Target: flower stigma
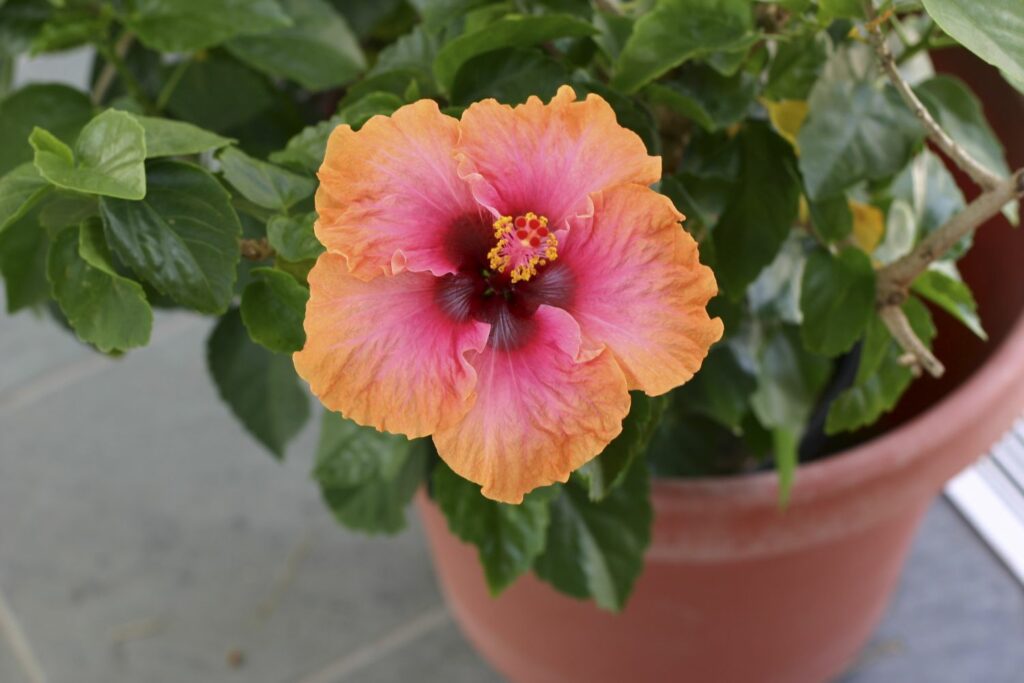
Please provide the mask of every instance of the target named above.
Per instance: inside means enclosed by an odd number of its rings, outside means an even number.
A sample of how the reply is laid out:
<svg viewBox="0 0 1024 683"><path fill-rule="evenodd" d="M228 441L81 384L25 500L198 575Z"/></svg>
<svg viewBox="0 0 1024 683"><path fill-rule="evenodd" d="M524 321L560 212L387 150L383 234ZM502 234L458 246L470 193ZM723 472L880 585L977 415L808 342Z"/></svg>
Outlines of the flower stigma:
<svg viewBox="0 0 1024 683"><path fill-rule="evenodd" d="M494 233L497 243L488 254L490 266L494 271L501 273L508 272L512 282L528 281L538 273L538 268L558 258L558 239L548 228L548 218L529 212L524 215L516 216L503 216L493 223Z"/></svg>

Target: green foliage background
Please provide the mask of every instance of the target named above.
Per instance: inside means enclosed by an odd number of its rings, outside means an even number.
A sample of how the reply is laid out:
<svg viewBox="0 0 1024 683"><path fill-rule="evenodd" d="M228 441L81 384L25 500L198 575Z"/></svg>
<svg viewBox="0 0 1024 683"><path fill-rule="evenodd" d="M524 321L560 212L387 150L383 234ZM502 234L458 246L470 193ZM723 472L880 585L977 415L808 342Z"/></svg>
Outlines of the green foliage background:
<svg viewBox="0 0 1024 683"><path fill-rule="evenodd" d="M405 508L424 481L458 537L478 546L487 582L498 593L530 568L561 591L621 609L641 568L651 526L650 477L733 474L776 466L784 501L799 460L828 454L894 406L913 378L898 347L875 312L875 269L898 258L965 205L946 165L923 145L924 130L883 78L863 37L864 6L853 0L0 0L0 264L8 314L31 310L50 316L102 353L117 355L148 344L156 308L184 308L219 319L208 341L209 369L220 394L250 434L279 459L311 416L311 402L288 357L304 343L305 275L322 249L313 235L315 175L331 128L344 122L354 127L422 97L434 98L454 117L475 100L491 97L514 105L533 95L548 99L562 83L603 97L666 165L659 189L679 205L722 289L711 308L726 321L726 334L694 381L662 398L637 395L621 436L566 483L532 493L520 507L491 502L440 463L429 442L381 434L325 412L314 475L338 521L357 530L391 533L405 527ZM1024 88L1024 5L1018 0L889 0L875 5L896 12L891 43L927 108L958 141L997 174L1009 172L1002 150L968 84L929 72L928 51L962 43ZM942 309L983 338L974 300L954 264L970 245L965 242L919 277L904 308L916 333L929 344L935 334L931 311ZM55 84L10 85L18 55L55 52L86 45L96 48L90 93Z"/></svg>

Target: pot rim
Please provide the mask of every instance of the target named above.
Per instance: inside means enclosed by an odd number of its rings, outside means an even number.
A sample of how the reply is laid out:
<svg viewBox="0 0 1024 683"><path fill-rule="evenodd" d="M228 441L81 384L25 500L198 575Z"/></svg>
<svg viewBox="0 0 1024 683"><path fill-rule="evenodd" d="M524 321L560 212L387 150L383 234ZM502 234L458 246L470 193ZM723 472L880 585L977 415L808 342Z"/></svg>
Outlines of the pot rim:
<svg viewBox="0 0 1024 683"><path fill-rule="evenodd" d="M798 467L795 475L791 499L786 509L805 507L815 500L840 496L873 481L889 478L922 460L934 456L962 430L978 429L979 415L1003 415L1010 404L1016 416L1024 410L1024 310L978 370L934 405L893 429L860 444ZM763 508L778 511L778 473L774 470L747 474L690 478L655 478L652 483L653 494L675 507L685 502L686 507L727 503L730 508ZM1010 423L989 426L993 443ZM982 451L962 457L960 469L983 455Z"/></svg>

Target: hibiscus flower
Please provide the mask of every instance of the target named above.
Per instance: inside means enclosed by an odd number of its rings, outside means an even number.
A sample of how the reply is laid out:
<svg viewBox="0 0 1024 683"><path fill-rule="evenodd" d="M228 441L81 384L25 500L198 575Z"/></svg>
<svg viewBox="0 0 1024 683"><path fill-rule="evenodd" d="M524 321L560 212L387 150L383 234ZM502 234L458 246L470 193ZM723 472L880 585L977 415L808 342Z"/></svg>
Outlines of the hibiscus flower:
<svg viewBox="0 0 1024 683"><path fill-rule="evenodd" d="M563 86L547 106L535 97L515 108L489 100L470 105L460 120L442 114L433 100L423 100L367 122L358 133L343 125L333 131L319 175L316 235L326 248L309 275L310 297L305 317L306 345L294 358L297 370L326 407L362 425L414 438L431 435L441 458L458 474L481 485L484 496L513 504L535 487L566 481L570 473L600 453L619 434L630 407L630 389L658 396L689 380L722 332L722 323L707 316L706 303L717 292L714 276L699 262L697 244L680 226L681 215L669 200L648 187L661 177L661 158L648 156L640 137L619 125L607 102L594 94L579 102L571 88Z"/></svg>

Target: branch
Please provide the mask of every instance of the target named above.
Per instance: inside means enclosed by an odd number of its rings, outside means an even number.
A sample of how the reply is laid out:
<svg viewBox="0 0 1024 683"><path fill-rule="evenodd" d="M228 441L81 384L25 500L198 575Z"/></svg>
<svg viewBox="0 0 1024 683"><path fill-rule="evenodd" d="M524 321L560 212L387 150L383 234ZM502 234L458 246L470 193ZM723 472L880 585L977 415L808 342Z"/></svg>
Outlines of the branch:
<svg viewBox="0 0 1024 683"><path fill-rule="evenodd" d="M866 26L871 40L882 66L905 103L924 126L930 140L951 159L977 184L985 190L991 190L1001 182L1001 178L979 162L947 134L933 117L901 74L891 51L881 30L881 25L887 19L887 15L877 16L871 2L867 0L864 5L868 20Z"/></svg>
<svg viewBox="0 0 1024 683"><path fill-rule="evenodd" d="M914 332L905 313L899 305L887 305L879 308L879 315L897 342L907 353L906 362L913 368L923 368L934 377L941 377L945 370L943 365Z"/></svg>
<svg viewBox="0 0 1024 683"><path fill-rule="evenodd" d="M118 64L127 54L134 40L134 35L126 30L121 36L112 50L117 59L107 59L103 69L97 79L91 94L91 100L94 105L100 105L118 73Z"/></svg>

